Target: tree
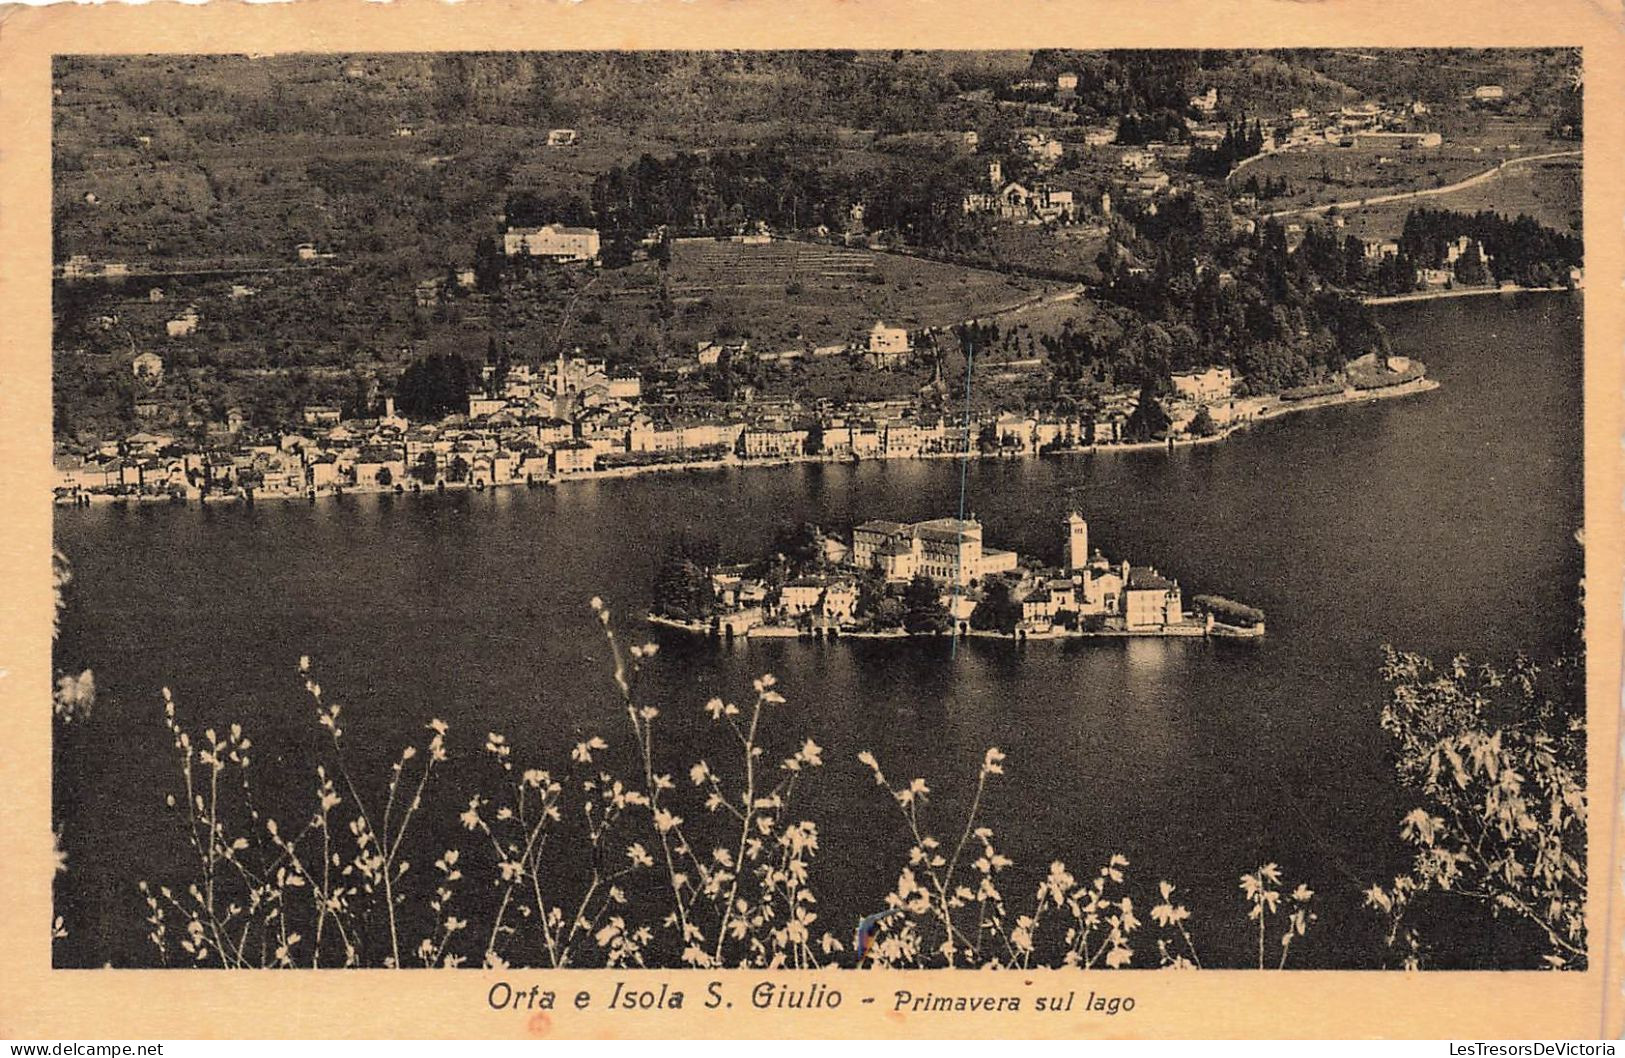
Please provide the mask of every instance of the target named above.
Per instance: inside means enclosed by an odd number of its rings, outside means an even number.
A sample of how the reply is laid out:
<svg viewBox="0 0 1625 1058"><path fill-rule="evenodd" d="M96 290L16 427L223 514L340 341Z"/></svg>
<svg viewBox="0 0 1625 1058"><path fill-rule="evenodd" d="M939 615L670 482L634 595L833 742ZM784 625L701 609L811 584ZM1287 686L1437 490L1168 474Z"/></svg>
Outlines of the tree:
<svg viewBox="0 0 1625 1058"><path fill-rule="evenodd" d="M794 571L799 571L818 563L822 557L822 535L818 527L811 523L802 523L796 526L782 528L775 534L771 546L773 552L784 557Z"/></svg>
<svg viewBox="0 0 1625 1058"><path fill-rule="evenodd" d="M511 364L506 344L502 342L493 334L488 338L486 358L487 365L491 367L493 372L491 385L495 390L500 391L505 382L509 372Z"/></svg>
<svg viewBox="0 0 1625 1058"><path fill-rule="evenodd" d="M483 294L494 294L500 292L506 263L503 253L491 236L487 235L481 237L476 244L474 266L476 291Z"/></svg>
<svg viewBox="0 0 1625 1058"><path fill-rule="evenodd" d="M475 375L466 360L459 356L446 354L432 354L410 364L403 372L396 388L397 409L401 414L411 419L424 420L437 419L452 411L466 409L467 398Z"/></svg>
<svg viewBox="0 0 1625 1058"><path fill-rule="evenodd" d="M1489 282L1490 277L1477 242L1470 243L1455 263L1454 273L1457 281L1465 285L1483 285Z"/></svg>
<svg viewBox="0 0 1625 1058"><path fill-rule="evenodd" d="M859 573L857 585L858 595L854 613L858 618L873 620L875 616L889 599L885 577L877 566L873 566Z"/></svg>
<svg viewBox="0 0 1625 1058"><path fill-rule="evenodd" d="M390 469L386 466L378 469L375 476L376 483L380 486L387 487L393 484L393 475Z"/></svg>
<svg viewBox="0 0 1625 1058"><path fill-rule="evenodd" d="M941 601L940 592L935 582L928 576L917 574L904 589L902 602L904 611L903 626L910 634L940 634L949 630L951 626L951 620L947 610Z"/></svg>
<svg viewBox="0 0 1625 1058"><path fill-rule="evenodd" d="M349 390L341 406L344 418L364 418L370 416L372 409L372 387L369 379L358 371L351 373Z"/></svg>
<svg viewBox="0 0 1625 1058"><path fill-rule="evenodd" d="M1192 435L1198 437L1210 437L1218 432L1218 428L1207 405L1204 404L1198 408L1188 428Z"/></svg>
<svg viewBox="0 0 1625 1058"><path fill-rule="evenodd" d="M454 483L459 483L467 480L471 467L466 458L461 454L455 454L451 460L447 469L447 480Z"/></svg>
<svg viewBox="0 0 1625 1058"><path fill-rule="evenodd" d="M1009 583L1001 578L993 578L986 581L984 598L976 604L969 619L971 628L981 631L998 631L1008 634L1013 633L1021 618L1021 605L1013 599Z"/></svg>
<svg viewBox="0 0 1625 1058"><path fill-rule="evenodd" d="M411 469L412 476L423 485L433 485L438 478L438 465L436 453L432 450L426 450L421 453Z"/></svg>
<svg viewBox="0 0 1625 1058"><path fill-rule="evenodd" d="M1388 649L1385 653L1384 675L1392 690L1380 721L1397 746L1396 772L1418 803L1401 821L1400 836L1414 851L1413 867L1387 887L1374 886L1366 891L1367 904L1389 918L1389 944L1407 947L1406 962L1414 964L1418 946L1403 917L1427 894L1471 900L1498 919L1515 922L1532 966L1586 967L1586 749L1583 657L1575 653L1542 667L1521 656L1505 669L1457 656L1442 670L1425 657Z"/></svg>
<svg viewBox="0 0 1625 1058"><path fill-rule="evenodd" d="M679 540L670 543L656 576L653 601L656 612L680 620L698 620L707 616L716 602L710 576L693 558L684 542Z"/></svg>

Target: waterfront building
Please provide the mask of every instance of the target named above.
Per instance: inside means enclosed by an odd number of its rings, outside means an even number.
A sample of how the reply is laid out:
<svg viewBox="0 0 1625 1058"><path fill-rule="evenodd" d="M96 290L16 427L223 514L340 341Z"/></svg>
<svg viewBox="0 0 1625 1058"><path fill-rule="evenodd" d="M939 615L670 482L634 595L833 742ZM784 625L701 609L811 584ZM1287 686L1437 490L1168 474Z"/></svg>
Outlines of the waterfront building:
<svg viewBox="0 0 1625 1058"><path fill-rule="evenodd" d="M859 458L875 458L881 455L883 450L883 432L871 420L853 426L850 431L852 455Z"/></svg>
<svg viewBox="0 0 1625 1058"><path fill-rule="evenodd" d="M747 428L742 433L738 442L741 454L746 458L787 458L805 454L808 431L804 429L763 429Z"/></svg>
<svg viewBox="0 0 1625 1058"><path fill-rule="evenodd" d="M337 458L329 454L320 454L306 463L307 486L312 489L332 488L340 484Z"/></svg>
<svg viewBox="0 0 1625 1058"><path fill-rule="evenodd" d="M1033 447L1036 421L1029 417L1014 415L1005 415L996 420L995 427L999 444L1003 447L1015 447L1025 451Z"/></svg>
<svg viewBox="0 0 1625 1058"><path fill-rule="evenodd" d="M554 472L561 476L594 470L596 465L596 453L590 445L579 441L568 441L553 448Z"/></svg>
<svg viewBox="0 0 1625 1058"><path fill-rule="evenodd" d="M1028 593L1021 601L1022 623L1028 625L1048 625L1052 623L1056 609L1052 595L1045 587L1038 587Z"/></svg>
<svg viewBox="0 0 1625 1058"><path fill-rule="evenodd" d="M1123 597L1126 626L1131 630L1158 627L1183 621L1182 597L1178 583L1161 575L1152 567L1129 567Z"/></svg>
<svg viewBox="0 0 1625 1058"><path fill-rule="evenodd" d="M855 620L859 592L854 584L846 579L827 584L821 603L821 613L826 620L841 624L849 623Z"/></svg>
<svg viewBox="0 0 1625 1058"><path fill-rule="evenodd" d="M842 422L824 427L822 437L820 450L823 455L838 457L850 456L852 452L852 427Z"/></svg>
<svg viewBox="0 0 1625 1058"><path fill-rule="evenodd" d="M919 424L911 422L894 422L886 424L884 436L884 451L887 456L911 456L919 453L925 441L925 431Z"/></svg>
<svg viewBox="0 0 1625 1058"><path fill-rule="evenodd" d="M357 456L353 466L354 482L359 486L385 486L404 483L406 479L406 468L403 449L365 449Z"/></svg>
<svg viewBox="0 0 1625 1058"><path fill-rule="evenodd" d="M1228 367L1211 367L1204 371L1171 375L1172 386L1179 395L1193 401L1202 402L1226 399L1232 394L1236 380L1234 371Z"/></svg>
<svg viewBox="0 0 1625 1058"><path fill-rule="evenodd" d="M809 577L795 580L785 584L780 590L779 608L787 616L796 617L819 608L824 592L824 584L822 580Z"/></svg>

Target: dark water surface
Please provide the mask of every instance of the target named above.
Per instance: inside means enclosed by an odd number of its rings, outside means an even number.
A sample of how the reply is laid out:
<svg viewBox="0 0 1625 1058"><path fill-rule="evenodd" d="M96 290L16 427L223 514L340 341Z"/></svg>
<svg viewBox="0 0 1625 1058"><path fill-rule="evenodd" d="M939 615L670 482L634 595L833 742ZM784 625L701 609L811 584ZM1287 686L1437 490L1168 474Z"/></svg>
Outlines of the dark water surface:
<svg viewBox="0 0 1625 1058"><path fill-rule="evenodd" d="M1577 294L1447 300L1383 309L1397 350L1422 357L1443 387L1420 397L1302 413L1203 449L971 464L967 497L991 544L1059 560L1065 512L1083 510L1096 546L1176 576L1187 591L1227 594L1268 611L1270 636L1259 644L1162 641L1009 644L756 641L727 647L649 631L640 620L665 539L679 530L716 536L728 554L754 556L784 523L933 518L958 510L961 466L948 460L758 469L448 496L360 497L239 507L60 510L55 535L77 573L57 650L59 668L95 668L97 712L58 743L57 786L70 869L57 886L72 940L57 953L68 964L148 962L135 880L172 877L185 839L161 803L180 781L161 717L160 687L170 686L189 724L241 722L258 741L260 780L305 789L320 733L295 671L300 654L312 655L364 764L393 753L432 716L450 723L453 760L430 826L436 841L468 842L453 820L468 798L456 769L473 765L488 730L508 734L524 758L558 769L573 742L596 732L622 746L627 731L588 598L601 595L629 636L663 644L642 690L670 726L669 766L681 777L696 758L725 759L726 744L699 714L712 694L744 702L753 674L776 673L789 700L771 720L772 753L814 736L828 763L797 795L824 840L812 875L832 930L841 937L893 884L908 842L893 806L854 757L869 748L894 778L926 777L942 831L954 834L985 748L1003 749L1007 772L987 797L985 818L1016 865L1005 877L1005 897L1023 907L1051 859L1091 872L1113 851L1128 855L1138 904L1166 877L1188 892L1198 940L1217 962L1247 958L1238 874L1268 860L1317 890L1322 920L1293 955L1307 965L1369 964L1374 950L1357 891L1404 865L1395 832L1404 808L1377 723L1383 643L1433 654L1552 654L1575 622L1581 562L1581 300Z"/></svg>

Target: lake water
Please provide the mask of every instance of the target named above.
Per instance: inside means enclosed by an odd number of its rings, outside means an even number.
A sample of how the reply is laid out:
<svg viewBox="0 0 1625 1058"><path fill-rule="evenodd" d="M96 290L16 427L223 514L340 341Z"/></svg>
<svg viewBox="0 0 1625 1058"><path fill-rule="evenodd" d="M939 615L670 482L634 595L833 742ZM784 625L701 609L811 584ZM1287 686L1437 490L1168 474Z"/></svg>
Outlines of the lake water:
<svg viewBox="0 0 1625 1058"><path fill-rule="evenodd" d="M699 713L711 695L748 700L752 675L775 673L789 701L772 720L773 753L814 736L828 763L797 795L824 838L812 879L837 937L890 890L909 843L895 809L855 757L869 748L893 777L928 780L939 831L954 834L985 748L1003 749L1007 773L986 798L985 818L1016 865L1003 879L1012 905L1028 905L1034 881L1056 857L1085 873L1116 851L1128 855L1138 904L1166 877L1188 893L1198 942L1215 962L1245 960L1248 942L1236 876L1268 860L1317 890L1322 920L1293 958L1319 967L1371 963L1375 941L1356 894L1405 864L1395 831L1405 809L1379 725L1382 644L1437 654L1550 655L1575 623L1581 566L1581 297L1544 295L1421 302L1382 310L1398 351L1422 357L1443 387L1413 398L1302 413L1202 448L970 464L966 507L984 522L988 544L1059 560L1066 511L1084 511L1094 546L1177 577L1187 593L1218 592L1267 610L1269 638L1251 645L1203 641L945 642L704 642L650 630L640 621L665 541L676 532L714 535L729 555L754 556L784 523L925 519L959 510L962 466L947 460L755 469L482 493L262 503L254 507L61 509L55 535L77 574L57 649L59 668L96 670L97 711L58 742L56 793L71 870L58 881L59 909L73 935L57 958L72 965L150 962L134 883L185 856L184 836L161 805L179 779L161 716L160 687L170 686L189 723L242 721L271 780L305 789L320 733L295 671L300 655L311 655L370 773L434 715L451 723L452 769L478 756L487 730L508 734L526 759L558 769L574 741L598 732L620 747L626 728L588 598L601 595L629 636L661 641L641 693L664 710L673 771L727 750ZM432 826L452 842L465 797L447 799Z"/></svg>

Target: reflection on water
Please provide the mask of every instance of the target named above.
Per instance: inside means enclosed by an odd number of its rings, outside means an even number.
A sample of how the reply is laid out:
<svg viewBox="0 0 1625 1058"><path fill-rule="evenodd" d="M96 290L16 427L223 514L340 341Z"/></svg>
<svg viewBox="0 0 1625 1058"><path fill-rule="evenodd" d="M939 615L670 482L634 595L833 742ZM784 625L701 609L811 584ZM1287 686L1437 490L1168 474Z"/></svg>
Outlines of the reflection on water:
<svg viewBox="0 0 1625 1058"><path fill-rule="evenodd" d="M486 731L502 731L542 763L556 763L588 732L622 739L625 723L609 680L609 654L585 604L602 595L625 632L663 644L642 691L663 710L667 765L680 770L717 748L700 706L713 695L746 700L752 675L775 672L788 698L771 729L786 748L814 735L829 761L802 802L824 836L815 876L832 922L876 903L892 883L904 844L893 805L880 797L855 753L872 749L892 777L926 777L942 830L951 830L987 746L1007 752L1007 776L989 792L986 815L1024 880L1058 857L1085 871L1115 850L1129 855L1147 886L1163 876L1179 883L1216 944L1224 944L1237 874L1271 859L1321 891L1384 876L1397 867L1394 828L1402 810L1375 718L1384 693L1376 670L1384 642L1434 652L1550 652L1575 620L1580 512L1579 297L1542 296L1466 306L1465 299L1395 308L1389 317L1396 347L1426 360L1444 387L1418 398L1306 413L1202 449L971 464L968 495L991 544L1058 560L1066 510L1081 507L1100 548L1177 576L1185 590L1238 597L1269 612L1271 636L1256 644L1137 640L1000 643L702 641L639 623L664 542L675 532L715 535L728 554L754 555L783 523L810 520L837 527L875 516L914 521L958 509L961 467L945 460L750 470L466 494L384 496L232 507L62 510L56 532L78 575L58 648L60 667L96 669L99 707L57 779L71 863L62 898L87 964L142 958L140 918L121 865L178 852L180 838L156 810L172 768L156 702L166 684L191 718L244 721L271 766L293 783L308 778L314 723L293 672L301 653L316 657L324 686L342 700L361 762L382 765L432 714L451 722L454 760L474 757ZM1327 904L1326 927L1358 929Z"/></svg>

